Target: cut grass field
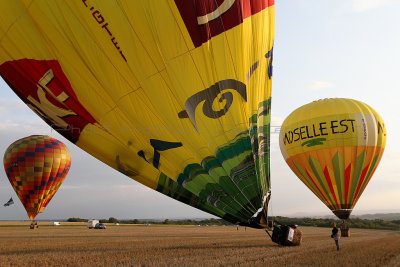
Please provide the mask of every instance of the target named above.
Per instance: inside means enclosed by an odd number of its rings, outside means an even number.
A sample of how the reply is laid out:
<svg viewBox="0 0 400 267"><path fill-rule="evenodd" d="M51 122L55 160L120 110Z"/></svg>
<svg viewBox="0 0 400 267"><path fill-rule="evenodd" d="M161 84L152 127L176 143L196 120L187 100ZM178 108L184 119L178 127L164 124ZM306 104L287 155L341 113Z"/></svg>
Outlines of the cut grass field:
<svg viewBox="0 0 400 267"><path fill-rule="evenodd" d="M269 266L400 266L400 232L375 230L351 229L351 237L340 239L342 249L338 252L335 247L334 242L330 237L330 228L301 227L303 234L303 240L300 247L281 247L272 242L264 231L240 227L238 232L234 226L188 226L156 225L144 226L122 225L118 226L110 225L104 230L87 229L85 223L65 223L61 226L49 226L49 223L39 222L39 229L33 230L28 229L29 222L0 222L0 266L109 266L122 265L163 266L180 265L199 266L214 265Z"/></svg>

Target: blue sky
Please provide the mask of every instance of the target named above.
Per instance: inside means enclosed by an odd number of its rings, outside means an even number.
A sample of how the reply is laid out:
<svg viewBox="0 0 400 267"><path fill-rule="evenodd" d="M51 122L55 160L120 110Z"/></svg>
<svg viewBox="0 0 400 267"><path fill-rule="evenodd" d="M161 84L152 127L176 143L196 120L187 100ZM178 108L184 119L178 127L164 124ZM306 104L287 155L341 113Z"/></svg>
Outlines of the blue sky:
<svg viewBox="0 0 400 267"><path fill-rule="evenodd" d="M386 150L374 176L356 206L354 214L377 212L400 212L400 166L398 162L400 153L400 142L396 136L400 133L398 103L400 84L399 76L400 68L400 1L392 0L351 0L343 1L321 0L276 0L276 30L274 54L274 71L272 101L271 171L272 188L271 215L309 215L332 214L297 178L291 171L282 158L278 143L278 133L274 131L293 110L314 100L333 97L353 98L365 102L374 108L384 119L388 134ZM4 151L8 145L17 139L33 134L47 134L64 142L70 149L73 159L71 171L62 186L43 213L38 215L36 219L59 219L71 217L96 218L180 218L185 217L202 218L211 216L153 191L126 177L87 154L56 133L23 104L13 92L1 80L0 85L0 151ZM16 205L6 208L0 206L0 220L19 219L27 219L25 211L7 180L2 164L0 170L0 203L5 202L12 196Z"/></svg>

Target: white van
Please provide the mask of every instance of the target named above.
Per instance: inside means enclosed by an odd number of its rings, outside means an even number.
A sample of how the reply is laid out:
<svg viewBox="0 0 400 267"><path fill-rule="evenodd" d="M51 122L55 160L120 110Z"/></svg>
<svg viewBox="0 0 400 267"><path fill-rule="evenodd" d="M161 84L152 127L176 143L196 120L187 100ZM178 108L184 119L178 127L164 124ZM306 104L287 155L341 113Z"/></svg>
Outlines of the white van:
<svg viewBox="0 0 400 267"><path fill-rule="evenodd" d="M99 220L91 219L92 220L88 220L88 227L89 229L93 229L98 222L99 224Z"/></svg>

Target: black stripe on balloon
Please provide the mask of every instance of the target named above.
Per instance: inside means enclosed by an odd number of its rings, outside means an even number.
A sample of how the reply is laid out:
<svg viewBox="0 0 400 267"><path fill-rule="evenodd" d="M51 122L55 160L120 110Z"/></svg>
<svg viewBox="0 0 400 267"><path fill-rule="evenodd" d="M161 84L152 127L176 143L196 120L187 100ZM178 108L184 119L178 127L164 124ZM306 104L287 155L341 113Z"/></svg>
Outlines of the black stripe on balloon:
<svg viewBox="0 0 400 267"><path fill-rule="evenodd" d="M154 148L153 157L153 161L152 163L154 167L158 169L159 167L160 153L157 151L163 151L175 148L181 147L183 143L179 142L171 142L154 139L150 139L150 143L153 148ZM141 157L147 162L149 162L148 161L145 156L144 150L140 150L137 154Z"/></svg>

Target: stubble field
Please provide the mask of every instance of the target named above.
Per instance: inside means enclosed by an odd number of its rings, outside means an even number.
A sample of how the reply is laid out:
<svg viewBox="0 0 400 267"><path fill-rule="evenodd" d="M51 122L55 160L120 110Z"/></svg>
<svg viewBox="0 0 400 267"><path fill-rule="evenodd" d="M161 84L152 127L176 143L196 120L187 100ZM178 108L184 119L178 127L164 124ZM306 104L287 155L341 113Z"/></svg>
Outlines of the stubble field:
<svg viewBox="0 0 400 267"><path fill-rule="evenodd" d="M281 247L272 242L264 231L240 227L238 231L234 226L161 226L157 225L143 226L122 225L118 226L110 225L104 230L87 229L83 223L65 223L61 226L48 226L50 223L40 223L39 229L29 230L27 222L13 223L3 221L0 225L0 266L145 266L208 266L229 265L252 266L400 266L400 232L355 229L351 229L351 238L341 238L341 251L337 252L334 243L330 236L330 229L326 228L300 227L303 233L303 240L300 247Z"/></svg>

